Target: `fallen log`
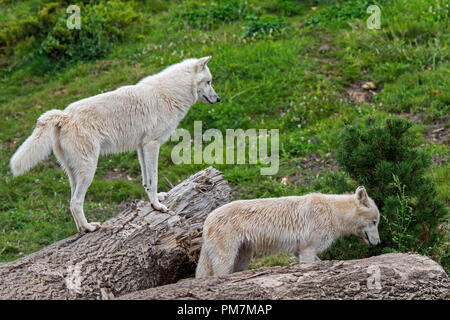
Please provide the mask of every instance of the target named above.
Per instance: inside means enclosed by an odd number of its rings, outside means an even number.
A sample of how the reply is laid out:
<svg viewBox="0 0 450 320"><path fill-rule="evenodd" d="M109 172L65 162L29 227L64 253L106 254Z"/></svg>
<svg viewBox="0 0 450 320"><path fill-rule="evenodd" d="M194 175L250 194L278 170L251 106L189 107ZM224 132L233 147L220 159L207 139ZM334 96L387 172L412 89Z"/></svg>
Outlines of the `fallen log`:
<svg viewBox="0 0 450 320"><path fill-rule="evenodd" d="M281 267L263 268L236 273L227 276L188 280L184 280L177 283L127 294L117 298L126 300L145 299L237 299L241 300L254 299L289 299L437 299L450 299L450 288L448 276L439 264L427 257L410 253L391 253L364 259L341 261L333 260L316 262L311 264L294 264L288 267Z"/></svg>
<svg viewBox="0 0 450 320"><path fill-rule="evenodd" d="M0 264L0 299L108 299L131 292L175 282L194 274L196 263L201 245L201 233L204 220L209 212L231 200L231 189L219 171L210 167L192 176L169 191L167 199L163 203L173 212L163 213L154 210L147 201L134 201L121 213L103 223L100 229L92 233L79 233L15 261Z"/></svg>

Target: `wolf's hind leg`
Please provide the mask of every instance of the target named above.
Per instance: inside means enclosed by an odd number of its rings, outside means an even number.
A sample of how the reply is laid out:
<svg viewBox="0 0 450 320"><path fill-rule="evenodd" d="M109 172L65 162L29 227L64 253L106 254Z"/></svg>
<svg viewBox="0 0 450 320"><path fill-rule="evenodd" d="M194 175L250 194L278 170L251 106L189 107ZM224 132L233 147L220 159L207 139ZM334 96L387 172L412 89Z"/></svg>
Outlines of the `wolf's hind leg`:
<svg viewBox="0 0 450 320"><path fill-rule="evenodd" d="M232 248L228 246L232 244L226 244L221 246L215 245L211 247L210 254L210 258L212 266L213 274L215 276L221 276L233 273L238 253L238 248Z"/></svg>
<svg viewBox="0 0 450 320"><path fill-rule="evenodd" d="M60 135L59 137L60 132L59 128L56 127L54 137L55 137L54 142L53 151L56 158L67 175L69 180L71 191L71 198L72 198L76 188L76 181L73 168L69 164L69 163L65 157L65 153L62 147L60 140ZM82 227L79 222L74 216L75 223L78 231L80 231Z"/></svg>
<svg viewBox="0 0 450 320"><path fill-rule="evenodd" d="M68 176L71 189L71 198L73 195L73 193L76 188L76 182L73 170L69 165L69 164L66 158L65 159L65 154L60 141L60 128L56 127L55 129L54 136L54 140L53 151L56 158Z"/></svg>
<svg viewBox="0 0 450 320"><path fill-rule="evenodd" d="M147 172L145 164L143 150L142 145L139 145L137 150L138 158L141 170L142 180L142 184L144 187L145 189L147 186L148 179L147 176Z"/></svg>
<svg viewBox="0 0 450 320"><path fill-rule="evenodd" d="M85 231L92 232L96 230L100 227L100 223L96 222L92 222L90 223L86 220L83 208L84 204L85 195L94 177L97 165L97 158L91 158L87 161L80 161L79 163L80 167L75 172L76 187L71 198L70 205L71 211L74 218L76 222L78 231L81 232Z"/></svg>
<svg viewBox="0 0 450 320"><path fill-rule="evenodd" d="M232 259L213 259L212 265L213 267L213 275L216 276L221 276L225 275L230 274L233 272L234 264L234 260Z"/></svg>
<svg viewBox="0 0 450 320"><path fill-rule="evenodd" d="M196 268L196 272L195 277L198 278L202 278L210 276L214 275L213 274L213 272L211 262L206 249L205 247L201 249L199 260Z"/></svg>
<svg viewBox="0 0 450 320"><path fill-rule="evenodd" d="M71 189L71 198L76 188L76 183L75 176L73 170L69 165L65 158L64 157L64 153L63 155L62 150L57 151L55 147L54 152L55 156L65 172L66 172L67 176L68 176Z"/></svg>
<svg viewBox="0 0 450 320"><path fill-rule="evenodd" d="M76 189L76 183L75 176L73 170L68 164L63 157L54 152L56 157L60 163L66 173L67 173L69 180L71 191L71 200L73 196ZM80 231L82 227L79 222L79 220L75 218L75 215L74 218L76 225L78 231Z"/></svg>

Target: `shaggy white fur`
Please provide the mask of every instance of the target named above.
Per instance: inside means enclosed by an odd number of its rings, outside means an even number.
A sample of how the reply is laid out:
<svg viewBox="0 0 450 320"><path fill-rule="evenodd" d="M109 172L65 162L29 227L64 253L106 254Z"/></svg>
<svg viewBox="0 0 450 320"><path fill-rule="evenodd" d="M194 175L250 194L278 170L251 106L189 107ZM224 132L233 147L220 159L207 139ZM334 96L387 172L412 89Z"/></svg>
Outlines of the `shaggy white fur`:
<svg viewBox="0 0 450 320"><path fill-rule="evenodd" d="M329 195L314 193L303 196L298 196L234 201L219 208L210 213L205 221L203 229L203 243L196 272L196 278L222 275L245 270L248 266L254 253L260 252L273 253L282 252L295 254L301 263L309 263L319 260L317 254L328 248L335 240L344 235L353 234L363 238L367 244L375 245L379 243L378 225L380 217L378 209L373 200L369 198L364 187L359 187L354 194L334 195Z"/></svg>
<svg viewBox="0 0 450 320"><path fill-rule="evenodd" d="M142 173L142 181L150 201L155 209L163 211L168 210L160 201L165 194L157 194L157 169L159 148L170 136L193 104L199 101L211 104L221 101L211 85L211 74L206 64L211 56L198 59L188 59L167 68L161 72L143 79L135 85L124 86L110 92L104 93L72 103L64 110L51 110L41 115L32 134L19 148L11 159L10 166L14 175L21 175L49 156L52 151L68 175L71 187L71 197L70 206L78 231L93 231L100 227L100 223L87 223L83 209L85 194L95 174L99 155L117 153L133 150L137 150Z"/></svg>

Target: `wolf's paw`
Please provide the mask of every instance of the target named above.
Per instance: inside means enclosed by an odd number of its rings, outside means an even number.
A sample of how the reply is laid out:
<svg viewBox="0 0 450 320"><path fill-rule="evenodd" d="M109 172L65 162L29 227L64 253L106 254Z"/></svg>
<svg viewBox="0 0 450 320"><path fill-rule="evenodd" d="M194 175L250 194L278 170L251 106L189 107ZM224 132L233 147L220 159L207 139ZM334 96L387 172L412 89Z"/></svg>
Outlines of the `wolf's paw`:
<svg viewBox="0 0 450 320"><path fill-rule="evenodd" d="M158 201L162 201L166 199L168 195L166 192L161 192L157 194Z"/></svg>
<svg viewBox="0 0 450 320"><path fill-rule="evenodd" d="M101 227L101 223L97 222L91 222L86 225L81 227L80 230L77 231L81 232L93 232L100 228Z"/></svg>
<svg viewBox="0 0 450 320"><path fill-rule="evenodd" d="M165 213L166 212L168 212L168 208L165 205L161 204L158 200L156 201L152 201L151 204L154 209Z"/></svg>

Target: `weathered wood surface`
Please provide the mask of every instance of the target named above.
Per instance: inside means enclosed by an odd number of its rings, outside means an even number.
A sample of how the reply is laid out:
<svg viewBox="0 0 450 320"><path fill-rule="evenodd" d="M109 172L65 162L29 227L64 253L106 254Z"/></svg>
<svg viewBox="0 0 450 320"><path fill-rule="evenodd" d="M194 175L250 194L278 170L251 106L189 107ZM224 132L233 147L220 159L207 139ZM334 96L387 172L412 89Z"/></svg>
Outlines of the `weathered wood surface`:
<svg viewBox="0 0 450 320"><path fill-rule="evenodd" d="M309 264L295 264L288 267L276 267L245 271L221 277L211 277L202 279L184 280L177 283L127 294L117 299L277 299L410 299L450 299L450 289L448 276L440 265L428 258L417 254L407 253L391 253L365 259L341 261L322 261Z"/></svg>
<svg viewBox="0 0 450 320"><path fill-rule="evenodd" d="M145 201L134 201L123 212L103 223L100 229L92 233L79 233L47 247L39 251L12 262L0 264L0 299L105 299L135 291L175 282L183 278L193 275L201 244L201 232L204 220L209 212L231 200L231 189L219 171L210 167L192 176L169 191L167 199L163 202L172 212L167 214L156 211Z"/></svg>

